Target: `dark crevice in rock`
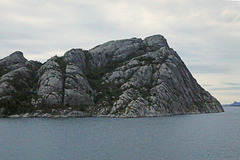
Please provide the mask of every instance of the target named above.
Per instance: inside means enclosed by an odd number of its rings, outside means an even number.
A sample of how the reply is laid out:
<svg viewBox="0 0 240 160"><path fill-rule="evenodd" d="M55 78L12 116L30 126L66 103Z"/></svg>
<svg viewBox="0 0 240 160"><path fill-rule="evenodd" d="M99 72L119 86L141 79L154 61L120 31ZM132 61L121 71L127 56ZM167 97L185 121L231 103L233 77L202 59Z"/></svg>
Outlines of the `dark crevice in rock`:
<svg viewBox="0 0 240 160"><path fill-rule="evenodd" d="M60 95L61 95L61 104L64 105L65 89L65 87L66 83L65 85L66 77L66 70L67 62L65 62L64 57L58 57L55 61L59 64L59 68L60 72L62 75L62 87Z"/></svg>

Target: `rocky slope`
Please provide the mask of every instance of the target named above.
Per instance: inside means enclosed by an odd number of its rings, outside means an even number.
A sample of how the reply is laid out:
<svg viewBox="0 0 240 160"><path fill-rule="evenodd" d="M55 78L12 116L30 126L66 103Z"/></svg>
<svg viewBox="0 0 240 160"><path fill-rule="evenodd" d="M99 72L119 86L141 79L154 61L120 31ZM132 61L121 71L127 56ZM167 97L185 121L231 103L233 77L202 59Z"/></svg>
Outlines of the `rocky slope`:
<svg viewBox="0 0 240 160"><path fill-rule="evenodd" d="M38 62L26 60L21 52L15 52L9 56L0 60L0 115L26 114L31 117L36 117L36 112L40 112L40 118L45 112L58 117L71 116L99 116L122 117L163 116L168 115L183 114L200 113L223 112L223 108L219 102L199 85L176 52L168 46L166 39L160 35L156 35L145 38L144 40L136 38L122 40L112 41L97 46L90 50L74 49L67 52L61 57L54 56L42 64Z"/></svg>

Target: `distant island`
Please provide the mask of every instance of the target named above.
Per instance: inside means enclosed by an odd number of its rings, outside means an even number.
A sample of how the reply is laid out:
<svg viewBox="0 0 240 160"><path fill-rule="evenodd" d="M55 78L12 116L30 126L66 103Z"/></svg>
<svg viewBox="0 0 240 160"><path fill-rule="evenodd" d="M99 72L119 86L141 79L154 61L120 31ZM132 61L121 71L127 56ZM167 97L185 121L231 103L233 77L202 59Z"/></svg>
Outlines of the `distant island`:
<svg viewBox="0 0 240 160"><path fill-rule="evenodd" d="M240 102L233 101L235 102L229 105L230 106L240 106Z"/></svg>
<svg viewBox="0 0 240 160"><path fill-rule="evenodd" d="M222 106L227 107L240 107L240 102L234 101L233 103L229 104L225 104Z"/></svg>

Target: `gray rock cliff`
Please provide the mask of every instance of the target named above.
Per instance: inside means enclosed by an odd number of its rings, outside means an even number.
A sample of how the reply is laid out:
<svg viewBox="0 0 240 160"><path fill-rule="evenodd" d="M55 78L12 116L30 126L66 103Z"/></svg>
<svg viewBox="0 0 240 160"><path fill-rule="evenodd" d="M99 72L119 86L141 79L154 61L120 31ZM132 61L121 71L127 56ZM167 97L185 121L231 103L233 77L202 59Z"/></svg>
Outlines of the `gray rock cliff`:
<svg viewBox="0 0 240 160"><path fill-rule="evenodd" d="M52 109L69 109L69 115L80 112L87 116L131 117L156 116L183 114L223 112L221 104L208 92L201 87L193 77L179 56L173 49L168 46L167 41L162 35L155 35L142 39L136 38L112 41L97 46L90 50L74 49L68 51L61 57L54 56L42 64L38 62L26 60L21 52L16 52L5 58L0 61L1 72L0 85L0 108L9 114L16 113L15 105L22 109L25 104L28 107L33 111L40 108L45 110ZM14 103L10 109L2 106L9 103L14 98ZM25 96L30 98L24 98L15 93L27 94ZM20 85L24 86L24 90L18 87ZM20 80L18 85L16 79ZM73 109L77 111L70 112Z"/></svg>

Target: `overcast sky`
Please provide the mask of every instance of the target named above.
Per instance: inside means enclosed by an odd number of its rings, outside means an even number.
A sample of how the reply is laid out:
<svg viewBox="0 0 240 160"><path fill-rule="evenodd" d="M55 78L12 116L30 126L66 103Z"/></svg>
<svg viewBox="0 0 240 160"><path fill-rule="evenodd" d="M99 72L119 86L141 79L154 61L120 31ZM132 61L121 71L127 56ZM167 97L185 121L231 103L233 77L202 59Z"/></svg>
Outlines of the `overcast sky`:
<svg viewBox="0 0 240 160"><path fill-rule="evenodd" d="M162 34L168 41L170 47L176 50L199 83L222 103L230 103L235 100L240 101L240 1L208 0L122 0L50 0L0 0L0 59L17 50L22 51L27 59L32 60L38 60L42 62L56 54L60 56L72 48L78 48L89 49L106 41L136 37L141 38L156 34Z"/></svg>

